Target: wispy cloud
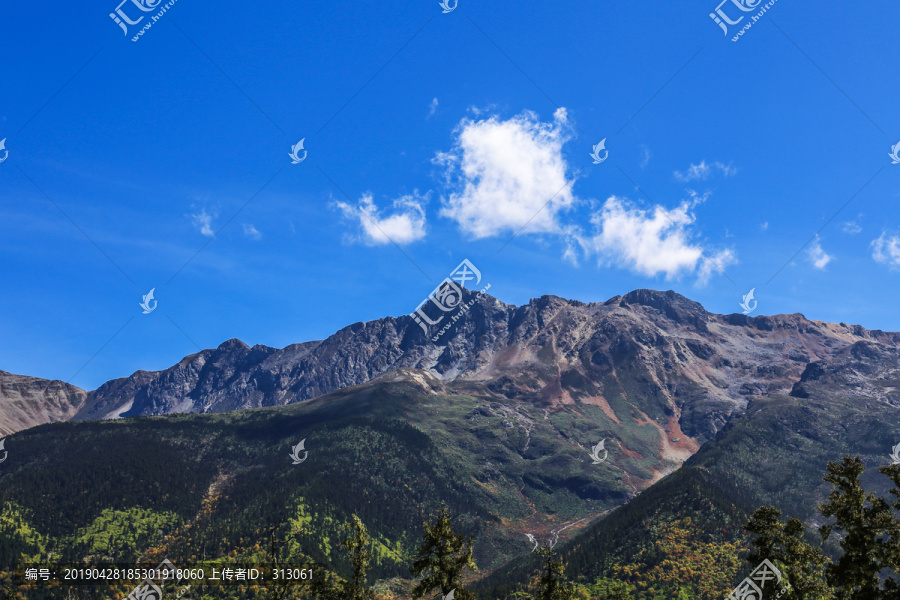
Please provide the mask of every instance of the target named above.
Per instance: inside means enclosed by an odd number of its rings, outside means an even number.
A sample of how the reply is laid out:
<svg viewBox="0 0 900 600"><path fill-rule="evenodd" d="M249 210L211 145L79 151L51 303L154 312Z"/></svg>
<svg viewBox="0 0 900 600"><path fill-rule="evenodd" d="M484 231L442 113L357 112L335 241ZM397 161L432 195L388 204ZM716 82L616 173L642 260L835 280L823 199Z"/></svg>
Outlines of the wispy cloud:
<svg viewBox="0 0 900 600"><path fill-rule="evenodd" d="M862 232L862 227L858 223L854 222L845 222L842 229L844 233L846 233L850 235L854 235L858 234Z"/></svg>
<svg viewBox="0 0 900 600"><path fill-rule="evenodd" d="M674 175L676 179L682 182L688 182L696 180L708 180L711 175L717 171L726 177L734 176L738 171L731 164L727 165L717 161L709 165L704 159L698 164L692 164L684 171L675 171Z"/></svg>
<svg viewBox="0 0 900 600"><path fill-rule="evenodd" d="M721 173L725 177L729 177L733 176L737 173L737 169L730 164L726 165L717 161L714 165Z"/></svg>
<svg viewBox="0 0 900 600"><path fill-rule="evenodd" d="M818 236L816 236L810 245L807 251L807 256L811 263L816 269L822 270L834 259L833 255L830 255L825 252L822 247Z"/></svg>
<svg viewBox="0 0 900 600"><path fill-rule="evenodd" d="M429 112L426 118L430 118L434 116L439 106L438 98L434 97L429 106Z"/></svg>
<svg viewBox="0 0 900 600"><path fill-rule="evenodd" d="M847 234L852 235L858 234L862 232L862 227L860 223L864 214L860 213L854 221L848 221L843 223L842 231Z"/></svg>
<svg viewBox="0 0 900 600"><path fill-rule="evenodd" d="M900 268L900 236L892 234L889 236L887 232L883 232L880 236L871 242L872 254L874 260L879 263L888 265L892 269L896 269Z"/></svg>
<svg viewBox="0 0 900 600"><path fill-rule="evenodd" d="M402 196L392 202L392 214L382 216L382 210L375 204L372 194L363 195L356 206L341 201L334 204L346 217L358 221L362 234L360 240L369 245L383 245L393 242L399 245L408 244L423 239L426 234L426 218L424 206L427 202L427 194L421 197L416 190L412 195Z"/></svg>
<svg viewBox="0 0 900 600"><path fill-rule="evenodd" d="M253 224L242 224L243 230L244 235L249 238L255 240L261 239L262 235Z"/></svg>
<svg viewBox="0 0 900 600"><path fill-rule="evenodd" d="M641 145L641 151L642 159L641 157L640 167L643 171L648 165L652 156L652 155L649 149L646 145Z"/></svg>
<svg viewBox="0 0 900 600"><path fill-rule="evenodd" d="M217 216L214 212L213 214L207 213L205 208L199 213L190 215L194 226L203 236L210 237L214 237L215 234L212 228L212 220Z"/></svg>

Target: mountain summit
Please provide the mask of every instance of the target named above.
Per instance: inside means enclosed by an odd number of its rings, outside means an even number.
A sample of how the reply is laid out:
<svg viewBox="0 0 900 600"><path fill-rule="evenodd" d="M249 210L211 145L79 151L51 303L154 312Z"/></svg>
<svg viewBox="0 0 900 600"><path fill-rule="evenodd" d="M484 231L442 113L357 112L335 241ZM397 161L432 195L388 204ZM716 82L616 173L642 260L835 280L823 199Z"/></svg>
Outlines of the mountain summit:
<svg viewBox="0 0 900 600"><path fill-rule="evenodd" d="M491 296L465 291L464 302L473 306L434 343L410 316L355 323L321 341L305 342L278 349L260 345L250 347L236 338L189 356L161 372L138 371L128 377L112 380L87 393L62 383L26 378L14 382L5 373L3 432L8 433L34 424L73 417L78 420L190 412L207 413L294 403L365 382L401 366L429 371L443 381L465 384L485 394L537 403L549 410L574 401L598 405L617 419L632 398L643 397L641 412L678 436L677 428L698 441L710 438L735 410L741 410L753 396L790 391L810 362L826 360L853 343L867 341L894 347L900 344L899 335L807 320L801 315L760 316L716 315L675 292L640 289L602 303L587 304L546 295L519 307L504 304ZM56 409L57 400L19 398L25 380L59 398L61 393L68 408Z"/></svg>
<svg viewBox="0 0 900 600"><path fill-rule="evenodd" d="M464 301L473 305L434 343L410 316L392 317L347 326L325 340L295 344L279 349L259 345L251 347L236 339L186 357L172 367L158 372L138 371L129 377L113 380L88 393L75 419L91 419L190 412L206 413L295 403L371 380L393 369L405 367L429 371L445 382L454 382L482 394L533 403L551 411L562 405L578 402L599 406L615 421L629 416L653 420L672 438L688 437L700 442L710 439L735 411L741 411L754 396L790 392L810 363L829 359L856 342L864 341L894 347L900 346L899 335L808 320L799 314L771 316L717 315L675 292L640 289L602 303L587 304L546 295L518 307L505 304L490 296L466 291Z"/></svg>

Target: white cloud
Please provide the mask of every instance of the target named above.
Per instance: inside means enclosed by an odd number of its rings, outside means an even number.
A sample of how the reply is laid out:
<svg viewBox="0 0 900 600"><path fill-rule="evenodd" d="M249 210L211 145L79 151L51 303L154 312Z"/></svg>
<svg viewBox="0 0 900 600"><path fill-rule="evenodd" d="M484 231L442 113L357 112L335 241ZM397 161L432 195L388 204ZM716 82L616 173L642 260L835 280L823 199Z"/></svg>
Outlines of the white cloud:
<svg viewBox="0 0 900 600"><path fill-rule="evenodd" d="M883 232L880 236L871 242L872 252L873 259L877 262L888 265L892 269L896 269L900 268L900 236L894 235L888 236L887 232Z"/></svg>
<svg viewBox="0 0 900 600"><path fill-rule="evenodd" d="M568 165L562 155L562 146L569 138L569 127L565 108L555 111L553 123L542 123L533 112L526 112L504 121L495 117L479 120L463 119L455 131L456 138L452 151L436 155L434 162L444 167L447 180L454 190L446 199L440 214L456 221L462 231L476 238L494 236L504 231L529 233L544 232L562 233L558 219L561 212L571 207L577 201L570 188L574 181L567 178Z"/></svg>
<svg viewBox="0 0 900 600"><path fill-rule="evenodd" d="M381 210L375 204L371 194L364 194L356 206L341 202L336 203L336 207L340 209L346 217L358 220L363 234L362 240L369 245L381 245L393 242L399 245L409 244L426 237L426 219L424 205L427 201L427 196L420 196L417 191L412 194L394 200L392 204L393 214L381 217Z"/></svg>
<svg viewBox="0 0 900 600"><path fill-rule="evenodd" d="M190 215L194 225L203 236L210 237L214 237L215 234L212 228L212 220L218 215L207 213L205 208L199 213Z"/></svg>
<svg viewBox="0 0 900 600"><path fill-rule="evenodd" d="M582 242L583 246L599 255L601 263L608 263L627 268L648 276L663 274L669 279L687 273L696 273L699 283L703 284L714 274L737 262L731 249L708 253L698 244L691 242L690 233L684 229L696 221L692 209L698 202L697 198L684 202L678 207L670 210L660 206L654 207L652 211L643 209L626 199L613 196L605 202L600 212L594 214L591 220L595 228L595 235Z"/></svg>
<svg viewBox="0 0 900 600"><path fill-rule="evenodd" d="M698 164L691 164L686 171L675 171L674 175L677 180L684 182L688 182L696 180L707 180L712 175L714 170L718 170L723 176L728 177L735 175L737 171L731 164L727 165L717 161L710 165L704 159Z"/></svg>
<svg viewBox="0 0 900 600"><path fill-rule="evenodd" d="M565 109L557 109L551 122L542 122L529 110L506 121L471 109L475 116L463 119L454 132L454 144L450 152L439 152L432 161L442 168L450 193L443 200L440 214L455 221L461 231L475 238L483 238L516 232L558 235L565 244L563 259L577 265L582 258L652 276L662 275L670 279L686 274L695 276L700 284L737 262L734 251L711 249L693 240L694 209L709 197L688 189L688 197L676 208L670 210L661 206L645 209L625 198L611 197L590 218L592 228L589 234L563 218L566 211L583 202L571 191L575 180L561 150L572 134ZM721 163L704 164L695 169L717 170L726 175L733 175L734 169ZM644 161L649 160L650 154L645 148Z"/></svg>
<svg viewBox="0 0 900 600"><path fill-rule="evenodd" d="M762 231L767 231L769 226L769 224L766 220L766 222L761 223L760 227Z"/></svg>
<svg viewBox="0 0 900 600"><path fill-rule="evenodd" d="M826 253L823 249L819 240L818 235L817 234L811 243L807 253L808 258L815 268L821 270L825 268L829 262L833 260L834 256Z"/></svg>
<svg viewBox="0 0 900 600"><path fill-rule="evenodd" d="M252 239L257 240L261 239L262 235L252 224L242 224L243 230L244 235Z"/></svg>
<svg viewBox="0 0 900 600"><path fill-rule="evenodd" d="M439 101L435 96L431 102L429 106L429 109L428 118L433 117L436 112L439 105Z"/></svg>

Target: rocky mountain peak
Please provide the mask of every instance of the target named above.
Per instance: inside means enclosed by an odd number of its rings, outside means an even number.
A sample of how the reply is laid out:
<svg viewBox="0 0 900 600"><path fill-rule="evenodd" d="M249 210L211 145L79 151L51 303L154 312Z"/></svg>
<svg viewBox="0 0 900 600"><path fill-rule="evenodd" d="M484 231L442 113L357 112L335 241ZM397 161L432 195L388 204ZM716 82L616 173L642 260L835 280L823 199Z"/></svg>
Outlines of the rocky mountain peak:
<svg viewBox="0 0 900 600"><path fill-rule="evenodd" d="M852 346L868 340L894 351L900 346L900 336L855 327L812 322L799 315L754 316L709 314L700 304L672 291L639 289L600 303L587 304L547 294L520 306L508 305L487 294L465 288L458 306L448 311L430 300L421 308L432 324L426 326L407 315L350 324L324 340L295 344L279 349L229 339L218 346L189 356L166 370L143 372L108 382L86 396L76 418L90 419L183 412L217 412L301 402L396 372L400 378L427 372L441 383L479 395L534 404L551 412L566 406L598 406L614 423L635 419L655 423L676 438L709 439L754 397L789 393L803 377L813 377L814 369L804 374L808 364L833 359L846 350L865 358L866 345Z"/></svg>
<svg viewBox="0 0 900 600"><path fill-rule="evenodd" d="M631 292L622 297L619 304L623 307L643 306L655 309L667 318L680 325L690 325L704 332L707 331L708 314L702 305L683 296L671 290L665 292L647 289L639 289Z"/></svg>
<svg viewBox="0 0 900 600"><path fill-rule="evenodd" d="M232 338L221 343L215 350L228 352L236 350L249 350L250 346L245 343L241 340L237 338Z"/></svg>
<svg viewBox="0 0 900 600"><path fill-rule="evenodd" d="M85 403L88 393L77 387L58 380L50 380L14 374L0 370L0 438L11 433L45 423L70 420Z"/></svg>

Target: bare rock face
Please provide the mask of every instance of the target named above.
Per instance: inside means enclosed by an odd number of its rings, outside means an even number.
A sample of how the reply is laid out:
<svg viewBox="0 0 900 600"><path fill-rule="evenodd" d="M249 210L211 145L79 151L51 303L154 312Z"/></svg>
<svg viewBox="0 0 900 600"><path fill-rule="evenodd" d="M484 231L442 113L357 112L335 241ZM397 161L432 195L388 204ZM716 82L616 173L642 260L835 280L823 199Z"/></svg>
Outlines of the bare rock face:
<svg viewBox="0 0 900 600"><path fill-rule="evenodd" d="M72 418L84 404L88 393L84 390L57 380L49 380L13 374L0 370L0 437L41 424L68 420Z"/></svg>
<svg viewBox="0 0 900 600"><path fill-rule="evenodd" d="M140 371L127 378L110 381L89 394L76 418L89 419L185 412L216 412L300 402L352 385L357 385L402 367L426 370L458 391L531 403L552 412L567 404L598 405L612 419L656 424L665 438L673 440L672 453L686 453L710 438L736 413L741 412L753 397L803 392L795 386L812 364L852 350L864 357L866 344L894 353L900 345L900 335L808 320L799 314L756 317L710 314L701 305L671 291L638 290L602 303L587 304L546 295L519 307L507 305L489 296L466 291L463 303L471 306L453 322L450 313L427 333L409 316L352 324L324 340L292 345L282 349L247 345L237 339L190 356L160 372ZM450 328L435 341L434 336L449 322Z"/></svg>
<svg viewBox="0 0 900 600"><path fill-rule="evenodd" d="M895 347L887 346L869 341L860 341L849 345L825 360L818 360L807 364L798 381L793 385L790 395L799 398L808 398L825 395L824 390L839 391L846 397L871 406L873 400L884 406L900 408L900 355Z"/></svg>

